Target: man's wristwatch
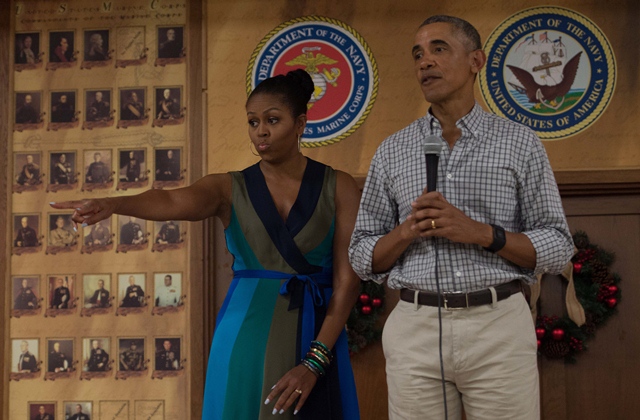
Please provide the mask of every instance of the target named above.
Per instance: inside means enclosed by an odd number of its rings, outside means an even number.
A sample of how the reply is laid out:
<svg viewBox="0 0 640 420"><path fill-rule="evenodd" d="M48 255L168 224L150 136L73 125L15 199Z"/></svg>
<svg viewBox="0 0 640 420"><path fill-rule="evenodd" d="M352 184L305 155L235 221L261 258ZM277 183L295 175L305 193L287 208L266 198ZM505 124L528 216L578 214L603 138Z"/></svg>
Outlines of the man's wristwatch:
<svg viewBox="0 0 640 420"><path fill-rule="evenodd" d="M484 249L493 253L494 253L500 250L505 246L506 242L506 236L504 228L497 225L491 224L493 231L493 241L488 247L484 247Z"/></svg>

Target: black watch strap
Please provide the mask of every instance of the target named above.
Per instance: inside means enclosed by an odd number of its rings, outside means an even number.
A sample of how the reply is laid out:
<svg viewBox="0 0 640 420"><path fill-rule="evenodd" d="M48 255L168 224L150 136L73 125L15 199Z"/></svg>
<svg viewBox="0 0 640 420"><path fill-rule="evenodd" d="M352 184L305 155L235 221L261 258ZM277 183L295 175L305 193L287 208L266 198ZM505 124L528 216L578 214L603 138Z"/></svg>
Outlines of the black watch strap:
<svg viewBox="0 0 640 420"><path fill-rule="evenodd" d="M493 229L493 242L488 247L484 247L485 250L495 253L502 249L506 243L506 234L504 228L498 225L490 224Z"/></svg>

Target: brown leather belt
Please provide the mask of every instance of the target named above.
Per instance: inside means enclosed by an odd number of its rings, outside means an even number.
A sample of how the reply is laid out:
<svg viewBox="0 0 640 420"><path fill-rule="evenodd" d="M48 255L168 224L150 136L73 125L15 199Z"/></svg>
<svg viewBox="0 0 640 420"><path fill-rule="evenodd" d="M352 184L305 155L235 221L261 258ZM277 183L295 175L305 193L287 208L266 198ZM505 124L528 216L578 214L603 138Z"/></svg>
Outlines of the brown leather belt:
<svg viewBox="0 0 640 420"><path fill-rule="evenodd" d="M492 295L489 288L467 293L462 292L446 293L441 293L440 306L448 309L459 309L488 304L492 304ZM494 287L496 294L497 301L503 300L518 292L522 292L522 282L517 279ZM428 306L438 306L438 294L433 292L420 291L418 294L418 304ZM400 292L400 299L407 302L415 303L415 290L403 288Z"/></svg>

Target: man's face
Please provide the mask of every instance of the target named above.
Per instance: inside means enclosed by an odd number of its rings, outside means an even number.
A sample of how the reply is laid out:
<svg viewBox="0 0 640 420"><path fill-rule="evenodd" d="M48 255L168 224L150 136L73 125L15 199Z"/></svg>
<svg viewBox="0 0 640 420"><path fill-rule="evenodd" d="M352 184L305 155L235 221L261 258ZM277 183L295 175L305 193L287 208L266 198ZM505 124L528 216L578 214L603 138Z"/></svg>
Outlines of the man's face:
<svg viewBox="0 0 640 420"><path fill-rule="evenodd" d="M129 157L130 159L134 159L134 152L132 151L130 152L129 153Z"/></svg>
<svg viewBox="0 0 640 420"><path fill-rule="evenodd" d="M28 349L28 343L26 341L22 341L20 345L20 349L22 353L26 352Z"/></svg>
<svg viewBox="0 0 640 420"><path fill-rule="evenodd" d="M44 406L40 406L39 409L39 414L43 415L45 413L45 409Z"/></svg>
<svg viewBox="0 0 640 420"><path fill-rule="evenodd" d="M98 341L97 340L93 340L92 343L92 348L94 349L98 349L99 345Z"/></svg>
<svg viewBox="0 0 640 420"><path fill-rule="evenodd" d="M82 411L82 407L81 405L77 405L76 407L76 411L77 413L81 413Z"/></svg>
<svg viewBox="0 0 640 420"><path fill-rule="evenodd" d="M166 339L163 343L163 346L166 351L169 351L171 348L171 342L167 340Z"/></svg>
<svg viewBox="0 0 640 420"><path fill-rule="evenodd" d="M65 281L61 278L58 278L56 281L56 283L58 287L62 287L64 282Z"/></svg>
<svg viewBox="0 0 640 420"><path fill-rule="evenodd" d="M167 276L169 275L165 276L164 281L166 287L167 285L167 287L171 285L172 284L172 280L171 276Z"/></svg>
<svg viewBox="0 0 640 420"><path fill-rule="evenodd" d="M55 352L59 352L60 350L60 343L56 342L57 343L54 343L53 347Z"/></svg>
<svg viewBox="0 0 640 420"><path fill-rule="evenodd" d="M104 281L102 280L98 280L98 287L99 289L103 289L104 287Z"/></svg>
<svg viewBox="0 0 640 420"><path fill-rule="evenodd" d="M61 163L65 163L66 159L66 155L64 154L62 154L59 159L59 160Z"/></svg>
<svg viewBox="0 0 640 420"><path fill-rule="evenodd" d="M101 154L97 153L94 156L94 161L96 162L100 162L101 160Z"/></svg>
<svg viewBox="0 0 640 420"><path fill-rule="evenodd" d="M175 30L173 29L169 29L167 32L167 38L170 42L171 41L175 40Z"/></svg>
<svg viewBox="0 0 640 420"><path fill-rule="evenodd" d="M21 283L22 284L22 288L27 288L28 286L28 281L27 279L23 279Z"/></svg>
<svg viewBox="0 0 640 420"><path fill-rule="evenodd" d="M130 349L134 351L137 349L137 346L135 342L132 342L130 346Z"/></svg>
<svg viewBox="0 0 640 420"><path fill-rule="evenodd" d="M68 49L68 42L66 38L62 38L60 42L60 45L63 52L66 52Z"/></svg>
<svg viewBox="0 0 640 420"><path fill-rule="evenodd" d="M128 280L128 281L130 285L134 285L135 281L134 277L132 276L130 276Z"/></svg>
<svg viewBox="0 0 640 420"><path fill-rule="evenodd" d="M67 101L67 97L66 95L62 95L60 98L60 102L62 103L66 103Z"/></svg>
<svg viewBox="0 0 640 420"><path fill-rule="evenodd" d="M103 44L103 39L101 35L100 34L96 34L98 35L95 38L95 43L99 46L101 47Z"/></svg>
<svg viewBox="0 0 640 420"><path fill-rule="evenodd" d="M32 96L30 95L26 95L25 98L25 104L30 104L32 101Z"/></svg>
<svg viewBox="0 0 640 420"><path fill-rule="evenodd" d="M65 223L64 219L62 217L58 217L55 222L58 229L59 228L63 228Z"/></svg>
<svg viewBox="0 0 640 420"><path fill-rule="evenodd" d="M131 93L131 98L133 102L137 102L138 100L137 94L134 92Z"/></svg>
<svg viewBox="0 0 640 420"><path fill-rule="evenodd" d="M26 228L28 224L28 219L25 217L24 216L21 220L21 226L24 228Z"/></svg>
<svg viewBox="0 0 640 420"><path fill-rule="evenodd" d="M169 99L170 95L170 91L169 89L165 89L163 92L163 95L165 99Z"/></svg>
<svg viewBox="0 0 640 420"><path fill-rule="evenodd" d="M28 164L32 164L33 162L33 156L31 155L27 155L26 159Z"/></svg>
<svg viewBox="0 0 640 420"><path fill-rule="evenodd" d="M171 150L170 149L167 153L168 158L171 159L173 158L173 151Z"/></svg>
<svg viewBox="0 0 640 420"><path fill-rule="evenodd" d="M101 102L103 97L103 96L102 92L96 92L95 97L95 98L97 102Z"/></svg>
<svg viewBox="0 0 640 420"><path fill-rule="evenodd" d="M441 21L423 26L416 33L414 46L412 52L415 72L425 98L428 102L437 104L462 99L468 99L468 92L472 92L475 76L480 70L486 59L483 52L479 50L472 51L468 41L456 31L453 25Z"/></svg>
<svg viewBox="0 0 640 420"><path fill-rule="evenodd" d="M29 36L27 36L24 40L23 44L25 49L30 49L32 45L32 38Z"/></svg>

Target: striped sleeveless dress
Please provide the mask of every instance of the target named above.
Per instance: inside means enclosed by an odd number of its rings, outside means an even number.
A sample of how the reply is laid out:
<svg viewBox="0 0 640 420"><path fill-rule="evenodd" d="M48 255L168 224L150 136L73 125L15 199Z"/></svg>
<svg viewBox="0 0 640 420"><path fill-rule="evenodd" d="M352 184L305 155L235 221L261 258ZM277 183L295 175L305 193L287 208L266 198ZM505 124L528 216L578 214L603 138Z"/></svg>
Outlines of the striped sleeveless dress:
<svg viewBox="0 0 640 420"><path fill-rule="evenodd" d="M298 195L286 221L282 220L271 197L258 163L240 172L232 172L232 211L230 223L225 231L227 247L234 258L234 277L218 317L208 364L202 418L206 420L253 420L272 419L273 403L263 404L273 385L288 371L299 363L320 329L332 291L333 236L335 227L335 195L336 175L332 168L307 158L307 164ZM346 334L344 329L333 350L334 359L325 376L319 379L300 412L293 417L294 405L277 419L326 420L359 420L359 414L356 391L348 353Z"/></svg>

